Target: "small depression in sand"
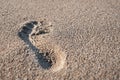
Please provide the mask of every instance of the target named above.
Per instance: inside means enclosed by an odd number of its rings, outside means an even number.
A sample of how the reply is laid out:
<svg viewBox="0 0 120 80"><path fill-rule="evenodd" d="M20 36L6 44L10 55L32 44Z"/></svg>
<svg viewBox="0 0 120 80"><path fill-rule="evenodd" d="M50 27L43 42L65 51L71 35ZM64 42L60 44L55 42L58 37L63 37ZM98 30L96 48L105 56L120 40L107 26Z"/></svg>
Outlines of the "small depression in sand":
<svg viewBox="0 0 120 80"><path fill-rule="evenodd" d="M27 45L29 45L30 48L34 51L36 56L39 63L43 69L48 70L55 72L61 70L63 67L64 69L64 67L66 56L64 52L59 46L48 41L49 40L42 37L40 37L44 35L45 37L47 33L49 35L52 30L52 26L50 22L49 24L46 20L41 20L43 21L32 21L26 22L20 26L22 26L22 27L19 32L18 35ZM39 40L36 39L39 38Z"/></svg>

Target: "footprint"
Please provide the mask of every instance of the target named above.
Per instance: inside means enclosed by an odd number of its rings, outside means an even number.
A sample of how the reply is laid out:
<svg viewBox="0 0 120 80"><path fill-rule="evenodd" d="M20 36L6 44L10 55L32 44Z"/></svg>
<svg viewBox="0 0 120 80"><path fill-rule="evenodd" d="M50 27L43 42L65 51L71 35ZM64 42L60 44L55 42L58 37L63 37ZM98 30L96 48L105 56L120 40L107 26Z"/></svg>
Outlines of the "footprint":
<svg viewBox="0 0 120 80"><path fill-rule="evenodd" d="M39 22L37 21L31 21L26 23L22 25L22 27L19 32L18 34L21 39L34 51L36 56L39 63L43 69L48 70L53 72L60 71L63 67L64 69L65 64L66 56L63 50L57 45L52 42L48 41L50 40L45 37L49 35L50 35L53 30L52 27L51 23L49 23L45 20L43 20Z"/></svg>

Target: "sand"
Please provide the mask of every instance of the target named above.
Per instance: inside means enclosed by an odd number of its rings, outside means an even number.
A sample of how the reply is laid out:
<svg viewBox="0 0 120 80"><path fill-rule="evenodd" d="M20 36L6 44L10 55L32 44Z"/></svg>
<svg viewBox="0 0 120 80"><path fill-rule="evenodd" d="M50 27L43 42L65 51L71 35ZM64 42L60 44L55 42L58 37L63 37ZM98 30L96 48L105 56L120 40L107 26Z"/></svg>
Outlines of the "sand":
<svg viewBox="0 0 120 80"><path fill-rule="evenodd" d="M120 0L0 0L0 80L120 80Z"/></svg>

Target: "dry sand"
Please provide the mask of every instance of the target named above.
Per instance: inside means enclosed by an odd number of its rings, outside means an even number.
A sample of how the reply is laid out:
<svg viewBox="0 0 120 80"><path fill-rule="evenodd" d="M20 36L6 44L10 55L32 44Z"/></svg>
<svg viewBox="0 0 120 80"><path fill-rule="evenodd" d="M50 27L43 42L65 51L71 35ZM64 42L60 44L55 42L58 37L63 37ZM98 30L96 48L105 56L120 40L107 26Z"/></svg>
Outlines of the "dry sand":
<svg viewBox="0 0 120 80"><path fill-rule="evenodd" d="M120 80L120 0L0 0L0 80ZM28 27L32 27L29 30Z"/></svg>

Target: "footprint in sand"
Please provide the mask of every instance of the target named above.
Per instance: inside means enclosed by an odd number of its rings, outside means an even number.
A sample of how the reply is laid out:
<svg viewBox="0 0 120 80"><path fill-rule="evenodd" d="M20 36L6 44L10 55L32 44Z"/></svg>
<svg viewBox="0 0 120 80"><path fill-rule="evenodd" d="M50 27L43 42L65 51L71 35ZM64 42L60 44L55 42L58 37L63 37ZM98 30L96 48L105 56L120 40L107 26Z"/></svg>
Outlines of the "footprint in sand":
<svg viewBox="0 0 120 80"><path fill-rule="evenodd" d="M49 23L45 20L40 20L42 21L37 22L39 21L31 21L27 22L24 24L22 24L22 28L20 30L18 34L21 39L28 45L29 45L29 46L35 53L39 63L43 69L55 72L58 71L59 71L63 68L64 68L66 56L64 52L60 47L52 42L49 41L49 39L47 39L47 36L49 36L53 30L52 27L51 23Z"/></svg>

